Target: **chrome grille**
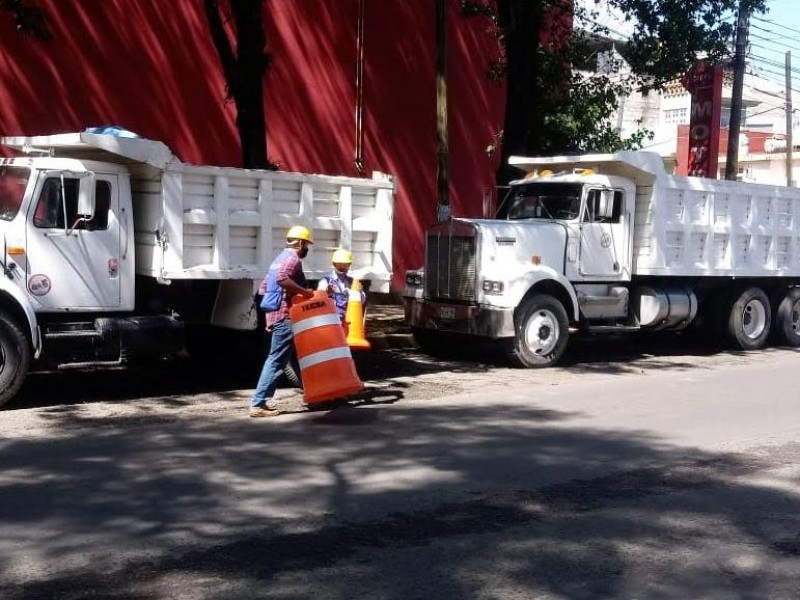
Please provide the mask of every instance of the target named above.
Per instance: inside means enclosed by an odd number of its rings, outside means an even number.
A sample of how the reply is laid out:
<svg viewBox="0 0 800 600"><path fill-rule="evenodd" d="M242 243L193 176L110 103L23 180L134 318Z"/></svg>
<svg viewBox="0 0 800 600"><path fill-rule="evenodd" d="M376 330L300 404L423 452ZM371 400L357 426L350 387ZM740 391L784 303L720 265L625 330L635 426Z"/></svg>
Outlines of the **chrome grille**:
<svg viewBox="0 0 800 600"><path fill-rule="evenodd" d="M425 271L425 290L427 298L436 299L471 301L475 299L476 265L476 236L460 236L443 234L430 234L427 239L427 251Z"/></svg>

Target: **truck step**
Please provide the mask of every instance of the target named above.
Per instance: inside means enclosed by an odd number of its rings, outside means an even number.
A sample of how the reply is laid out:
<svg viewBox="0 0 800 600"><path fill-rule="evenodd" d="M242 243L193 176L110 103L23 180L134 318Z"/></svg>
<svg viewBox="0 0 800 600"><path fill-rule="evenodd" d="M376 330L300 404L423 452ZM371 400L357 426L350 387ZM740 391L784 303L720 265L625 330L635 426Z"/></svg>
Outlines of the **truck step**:
<svg viewBox="0 0 800 600"><path fill-rule="evenodd" d="M119 360L110 360L106 361L100 360L95 361L88 361L65 363L57 365L57 370L62 371L77 370L81 370L95 368L102 368L104 369L117 367L122 368L124 365L123 361Z"/></svg>
<svg viewBox="0 0 800 600"><path fill-rule="evenodd" d="M71 331L60 331L46 332L44 335L45 339L50 340L63 339L86 338L97 338L102 337L100 333L94 330L75 330Z"/></svg>

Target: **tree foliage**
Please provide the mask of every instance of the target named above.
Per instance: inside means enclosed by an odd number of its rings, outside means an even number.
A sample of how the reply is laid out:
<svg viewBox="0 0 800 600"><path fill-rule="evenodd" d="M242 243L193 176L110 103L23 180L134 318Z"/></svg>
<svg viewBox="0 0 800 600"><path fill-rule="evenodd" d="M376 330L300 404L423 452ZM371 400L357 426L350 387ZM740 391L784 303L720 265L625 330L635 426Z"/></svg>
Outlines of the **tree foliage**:
<svg viewBox="0 0 800 600"><path fill-rule="evenodd" d="M508 155L516 154L539 155L581 152L605 152L639 147L650 132L641 130L627 139L621 139L610 118L618 108L619 98L636 90L644 93L661 88L687 71L701 55L713 62L724 61L729 54L739 0L591 0L579 5L567 0L462 0L462 9L465 15L480 15L488 19L495 29L502 48L501 56L489 58L489 78L505 77L507 88L506 108L502 136L499 182L504 183L515 174L506 167ZM602 12L608 7L619 12L629 25L631 33L620 45L631 72L624 76L611 61L607 72L589 78L580 69L594 70L598 52L597 40L614 33L598 22ZM765 11L765 0L743 0L742 4L751 11ZM583 27L573 27L572 13Z"/></svg>

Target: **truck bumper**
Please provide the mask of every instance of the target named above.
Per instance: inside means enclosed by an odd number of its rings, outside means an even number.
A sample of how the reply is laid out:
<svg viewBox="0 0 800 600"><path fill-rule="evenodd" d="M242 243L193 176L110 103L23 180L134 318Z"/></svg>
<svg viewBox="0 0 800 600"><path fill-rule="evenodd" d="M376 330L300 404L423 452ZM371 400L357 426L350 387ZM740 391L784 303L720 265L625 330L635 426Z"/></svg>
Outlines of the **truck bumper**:
<svg viewBox="0 0 800 600"><path fill-rule="evenodd" d="M403 297L406 322L413 327L479 336L493 339L511 337L515 336L513 309L505 309L476 305L453 304L428 301L411 297Z"/></svg>

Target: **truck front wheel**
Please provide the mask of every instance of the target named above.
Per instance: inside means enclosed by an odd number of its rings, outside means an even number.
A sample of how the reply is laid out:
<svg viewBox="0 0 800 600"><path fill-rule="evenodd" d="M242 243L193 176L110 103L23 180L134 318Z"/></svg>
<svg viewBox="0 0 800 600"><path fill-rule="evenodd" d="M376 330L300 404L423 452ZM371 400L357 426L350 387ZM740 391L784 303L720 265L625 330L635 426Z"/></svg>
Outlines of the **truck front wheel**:
<svg viewBox="0 0 800 600"><path fill-rule="evenodd" d="M727 335L728 339L734 347L744 350L755 350L761 348L766 344L770 332L771 316L770 302L766 294L759 288L751 287L734 296L727 314Z"/></svg>
<svg viewBox="0 0 800 600"><path fill-rule="evenodd" d="M569 332L569 324L567 314L562 304L551 295L537 294L526 298L517 310L515 318L515 337L508 353L510 360L517 366L529 368L538 368L551 366L558 362L566 349Z"/></svg>
<svg viewBox="0 0 800 600"><path fill-rule="evenodd" d="M26 333L16 320L4 313L0 313L0 406L4 405L14 397L21 387L28 373L32 357L32 348Z"/></svg>

